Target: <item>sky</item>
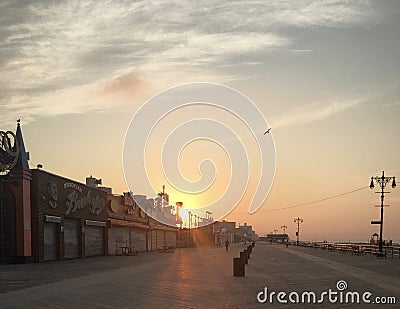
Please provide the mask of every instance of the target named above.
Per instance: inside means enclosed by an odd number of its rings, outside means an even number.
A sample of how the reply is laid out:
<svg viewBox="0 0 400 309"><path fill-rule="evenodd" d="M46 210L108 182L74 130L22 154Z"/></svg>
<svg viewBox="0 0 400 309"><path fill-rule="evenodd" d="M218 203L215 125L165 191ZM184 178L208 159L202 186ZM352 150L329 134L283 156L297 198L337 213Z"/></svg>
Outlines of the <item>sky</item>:
<svg viewBox="0 0 400 309"><path fill-rule="evenodd" d="M396 1L267 1L60 1L1 1L0 9L0 130L15 130L16 120L20 119L27 149L30 153L32 167L39 163L48 171L83 182L90 175L103 179L103 186L112 187L115 194L127 191L122 163L124 136L133 116L145 102L167 88L193 82L208 82L226 85L244 94L257 106L270 126L276 149L276 171L273 185L266 200L257 213L247 214L249 199L254 186L250 184L241 203L224 219L252 225L260 236L286 225L290 237L295 238L295 218L302 218L300 238L311 240L368 240L379 227L370 225L370 220L379 220L379 196L368 188L371 176L387 175L400 177L399 150L400 116L400 3ZM182 155L180 164L188 179L197 179L199 166L191 166L192 157L201 154L214 156L214 162L222 164L216 177L219 186L226 184L229 165L225 154L213 145L198 145L190 155ZM391 189L386 198L384 237L399 240L400 198L399 188ZM300 207L280 209L337 195L361 188L365 189L333 199ZM189 110L175 117L179 120L213 112ZM211 192L218 198L219 189Z"/></svg>

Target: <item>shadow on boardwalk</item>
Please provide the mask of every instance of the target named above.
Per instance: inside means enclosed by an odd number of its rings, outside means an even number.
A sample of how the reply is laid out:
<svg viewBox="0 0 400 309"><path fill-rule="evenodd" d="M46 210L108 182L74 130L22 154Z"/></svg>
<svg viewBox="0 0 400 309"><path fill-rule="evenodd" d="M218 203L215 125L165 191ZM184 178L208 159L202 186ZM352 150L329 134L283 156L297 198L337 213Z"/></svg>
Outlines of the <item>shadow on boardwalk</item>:
<svg viewBox="0 0 400 309"><path fill-rule="evenodd" d="M41 264L0 266L0 302L2 308L52 308L56 307L93 308L251 308L259 307L280 308L293 308L295 304L281 304L277 302L260 304L257 300L257 294L266 287L271 291L297 292L312 291L319 293L335 288L339 280L346 281L349 291L370 291L375 296L395 296L400 300L400 281L398 260L380 260L367 256L356 256L298 247L289 247L257 243L246 269L246 277L233 277L232 262L233 257L237 257L245 245L233 245L226 253L225 248L201 248L179 249L172 254L152 253L141 253L137 256L103 257L54 262ZM326 301L322 304L299 304L298 308L354 308L356 304L331 304ZM396 307L388 305L384 308Z"/></svg>

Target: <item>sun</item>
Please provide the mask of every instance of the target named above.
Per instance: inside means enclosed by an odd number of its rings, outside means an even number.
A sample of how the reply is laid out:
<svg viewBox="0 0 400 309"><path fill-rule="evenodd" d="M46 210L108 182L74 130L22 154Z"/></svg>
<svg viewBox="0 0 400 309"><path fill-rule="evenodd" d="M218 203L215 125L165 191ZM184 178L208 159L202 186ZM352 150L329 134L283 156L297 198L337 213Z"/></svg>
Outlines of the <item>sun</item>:
<svg viewBox="0 0 400 309"><path fill-rule="evenodd" d="M179 209L179 214L183 221L186 221L187 220L189 215L189 211L187 209L183 208Z"/></svg>

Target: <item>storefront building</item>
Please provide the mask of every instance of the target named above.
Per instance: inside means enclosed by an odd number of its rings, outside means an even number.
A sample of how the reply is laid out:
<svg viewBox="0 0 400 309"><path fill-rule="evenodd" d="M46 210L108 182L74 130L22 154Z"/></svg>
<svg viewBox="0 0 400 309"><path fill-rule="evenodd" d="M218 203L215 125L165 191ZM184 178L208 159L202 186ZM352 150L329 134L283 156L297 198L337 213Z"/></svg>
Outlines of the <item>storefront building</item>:
<svg viewBox="0 0 400 309"><path fill-rule="evenodd" d="M85 185L40 169L32 169L31 192L32 236L32 252L36 262L41 262L54 260L80 258L91 256L99 256L107 254L107 193L98 189L89 187Z"/></svg>
<svg viewBox="0 0 400 309"><path fill-rule="evenodd" d="M163 249L164 246L177 247L177 238L178 228L173 225L176 225L177 219L176 215L172 213L172 207L168 204L169 200L168 194L164 192L165 187L163 185L163 191L158 194L157 198L148 198L143 195L133 195L134 199L138 202L145 211L143 213L148 214L148 220L149 228L147 240L147 251L153 251Z"/></svg>
<svg viewBox="0 0 400 309"><path fill-rule="evenodd" d="M25 149L20 123L18 121L16 133L1 130L0 157L0 263L25 263L80 258L91 256L112 255L132 250L139 251L149 251L161 249L165 246L177 246L177 228L173 227L176 222L176 218L168 204L168 195L163 191L156 200L142 197L147 203L147 213L139 208L130 194L114 195L97 186L98 182L94 177L88 177L94 184L90 186L56 175L44 170L39 165L37 169L29 169L29 154ZM171 222L170 226L160 223Z"/></svg>
<svg viewBox="0 0 400 309"><path fill-rule="evenodd" d="M122 195L116 195L108 194L108 255L119 255L131 252L132 251L140 252L148 250L148 242L149 220L148 216L138 207L129 193L126 192Z"/></svg>
<svg viewBox="0 0 400 309"><path fill-rule="evenodd" d="M148 250L150 251L162 249L165 246L170 246L177 247L177 238L178 228L173 227L162 224L157 221L153 219L150 219L150 230L148 240L148 245L149 243Z"/></svg>

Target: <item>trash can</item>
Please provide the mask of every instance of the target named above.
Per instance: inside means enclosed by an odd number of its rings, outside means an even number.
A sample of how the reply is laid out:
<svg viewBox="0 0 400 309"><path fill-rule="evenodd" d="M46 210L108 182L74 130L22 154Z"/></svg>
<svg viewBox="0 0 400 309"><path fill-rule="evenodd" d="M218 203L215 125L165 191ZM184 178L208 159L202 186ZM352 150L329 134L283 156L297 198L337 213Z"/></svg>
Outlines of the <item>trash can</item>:
<svg viewBox="0 0 400 309"><path fill-rule="evenodd" d="M249 254L247 250L244 250L244 254L245 260L244 258L245 264L248 264L249 256Z"/></svg>
<svg viewBox="0 0 400 309"><path fill-rule="evenodd" d="M243 259L239 257L240 258L233 258L233 275L236 276L245 276L245 266L244 261Z"/></svg>
<svg viewBox="0 0 400 309"><path fill-rule="evenodd" d="M242 258L244 264L245 260L245 253L244 252L240 252L240 258Z"/></svg>

